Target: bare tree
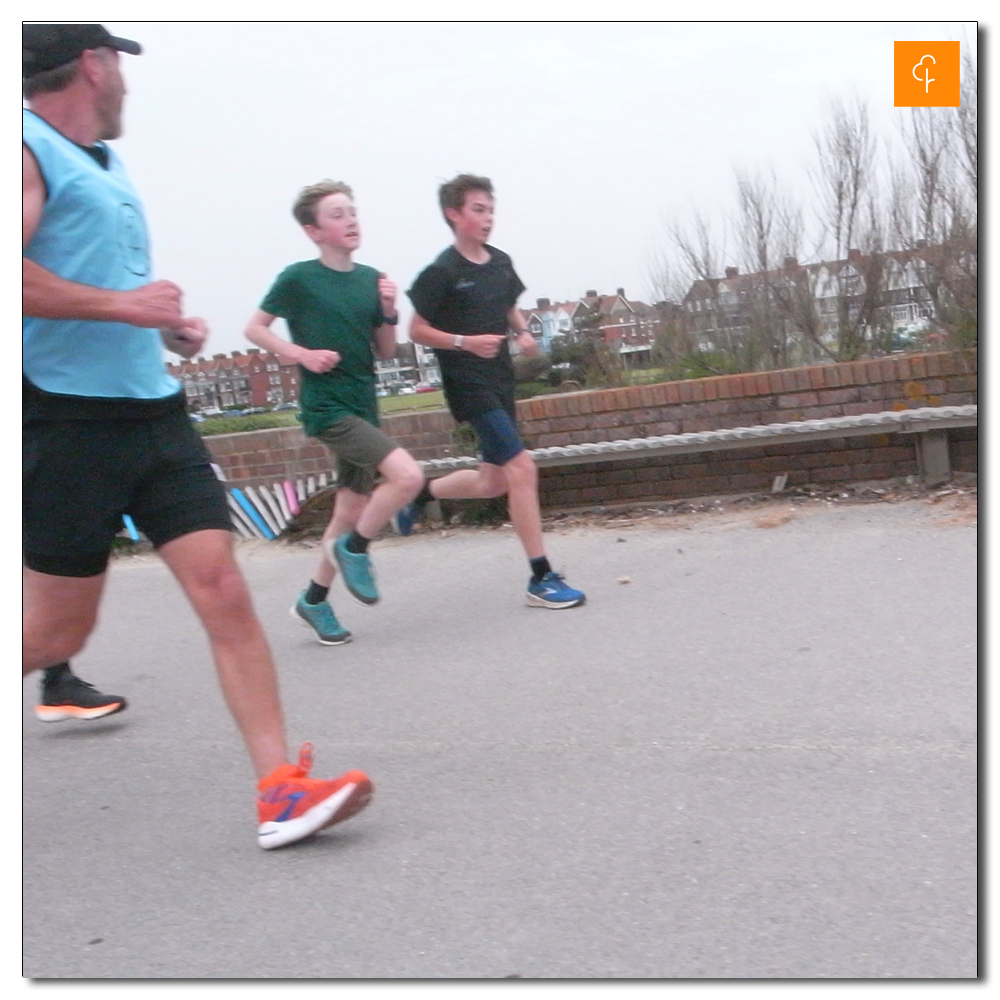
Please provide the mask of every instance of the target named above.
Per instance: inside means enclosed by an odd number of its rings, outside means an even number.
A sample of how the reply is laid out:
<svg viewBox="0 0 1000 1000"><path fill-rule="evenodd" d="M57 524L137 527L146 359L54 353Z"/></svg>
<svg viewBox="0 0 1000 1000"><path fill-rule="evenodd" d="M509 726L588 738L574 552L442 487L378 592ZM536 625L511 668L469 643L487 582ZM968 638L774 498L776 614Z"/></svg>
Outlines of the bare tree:
<svg viewBox="0 0 1000 1000"><path fill-rule="evenodd" d="M801 353L798 309L793 307L793 299L797 301L796 269L803 237L802 211L772 171L767 173L736 171L737 213L735 219L736 240L740 250L740 262L747 274L740 285L747 325L747 346L766 367L786 367Z"/></svg>
<svg viewBox="0 0 1000 1000"><path fill-rule="evenodd" d="M893 233L899 246L913 251L922 272L923 284L929 294L933 322L939 332L958 346L976 342L978 326L978 83L976 63L966 45L958 108L911 108L900 129L909 161L894 172Z"/></svg>
<svg viewBox="0 0 1000 1000"><path fill-rule="evenodd" d="M660 294L661 329L656 339L654 355L658 362L678 377L686 377L746 370L739 356L740 343L731 323L724 319L733 312L724 306L720 275L723 250L706 215L695 210L687 225L674 218L666 226L668 252L660 255L656 264L658 276L653 285Z"/></svg>
<svg viewBox="0 0 1000 1000"><path fill-rule="evenodd" d="M866 198L872 190L877 143L872 133L867 105L859 96L849 103L836 99L829 104L829 116L826 128L813 136L817 157L817 164L811 175L817 196L817 213L821 226L820 247L835 259L843 259L851 247L855 246Z"/></svg>

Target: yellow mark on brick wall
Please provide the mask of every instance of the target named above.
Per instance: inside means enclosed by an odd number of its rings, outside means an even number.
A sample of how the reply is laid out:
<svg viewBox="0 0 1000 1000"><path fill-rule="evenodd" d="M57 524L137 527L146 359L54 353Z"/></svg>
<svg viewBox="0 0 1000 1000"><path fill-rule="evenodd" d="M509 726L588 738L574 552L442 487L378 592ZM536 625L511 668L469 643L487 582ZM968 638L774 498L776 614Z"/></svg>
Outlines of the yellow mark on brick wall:
<svg viewBox="0 0 1000 1000"><path fill-rule="evenodd" d="M903 388L904 394L908 399L914 400L922 398L926 395L926 391L924 387L921 383L914 381L910 381L905 384Z"/></svg>

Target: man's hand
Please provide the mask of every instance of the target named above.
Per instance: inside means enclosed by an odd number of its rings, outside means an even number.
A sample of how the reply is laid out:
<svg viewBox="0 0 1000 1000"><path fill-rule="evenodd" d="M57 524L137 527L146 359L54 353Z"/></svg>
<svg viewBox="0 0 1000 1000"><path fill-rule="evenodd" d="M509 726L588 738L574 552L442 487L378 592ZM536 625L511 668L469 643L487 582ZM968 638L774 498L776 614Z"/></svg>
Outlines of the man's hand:
<svg viewBox="0 0 1000 1000"><path fill-rule="evenodd" d="M378 281L378 293L382 314L384 317L392 318L396 316L396 309L395 302L397 294L397 287L395 283L388 279L384 273L380 273Z"/></svg>
<svg viewBox="0 0 1000 1000"><path fill-rule="evenodd" d="M328 372L338 365L341 358L338 352L320 349L316 350L303 349L302 354L298 359L298 363L303 367L314 373L320 374Z"/></svg>
<svg viewBox="0 0 1000 1000"><path fill-rule="evenodd" d="M502 343L506 340L506 335L487 334L465 336L460 349L474 354L483 358L494 358L499 354Z"/></svg>
<svg viewBox="0 0 1000 1000"><path fill-rule="evenodd" d="M182 328L185 321L181 309L181 290L175 283L165 280L159 280L132 290L118 292L120 307L120 321L139 327L174 330Z"/></svg>
<svg viewBox="0 0 1000 1000"><path fill-rule="evenodd" d="M515 337L515 342L520 352L526 356L537 356L540 352L540 348L538 343L532 334L528 331L524 331Z"/></svg>
<svg viewBox="0 0 1000 1000"><path fill-rule="evenodd" d="M166 348L186 359L193 357L201 350L208 336L207 324L200 317L183 318L178 327L160 329L161 337Z"/></svg>

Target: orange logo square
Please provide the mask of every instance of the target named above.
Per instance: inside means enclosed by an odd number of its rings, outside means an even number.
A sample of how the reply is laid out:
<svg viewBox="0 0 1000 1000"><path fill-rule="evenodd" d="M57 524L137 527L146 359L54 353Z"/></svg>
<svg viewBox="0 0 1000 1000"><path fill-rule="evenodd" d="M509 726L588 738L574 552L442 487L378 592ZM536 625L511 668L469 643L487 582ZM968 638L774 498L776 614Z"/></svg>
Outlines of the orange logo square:
<svg viewBox="0 0 1000 1000"><path fill-rule="evenodd" d="M958 107L960 103L960 41L894 41L894 107Z"/></svg>

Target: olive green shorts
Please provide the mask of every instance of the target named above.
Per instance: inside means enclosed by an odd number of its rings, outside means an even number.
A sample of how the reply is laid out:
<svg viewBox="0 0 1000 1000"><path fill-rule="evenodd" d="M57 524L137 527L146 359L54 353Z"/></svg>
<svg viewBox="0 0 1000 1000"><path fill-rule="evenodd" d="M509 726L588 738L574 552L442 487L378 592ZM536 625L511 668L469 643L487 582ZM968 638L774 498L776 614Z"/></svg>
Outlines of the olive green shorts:
<svg viewBox="0 0 1000 1000"><path fill-rule="evenodd" d="M360 495L369 495L374 488L379 466L390 453L400 446L395 441L362 418L353 415L339 419L319 433L318 437L334 456L337 474L337 488L345 487Z"/></svg>

